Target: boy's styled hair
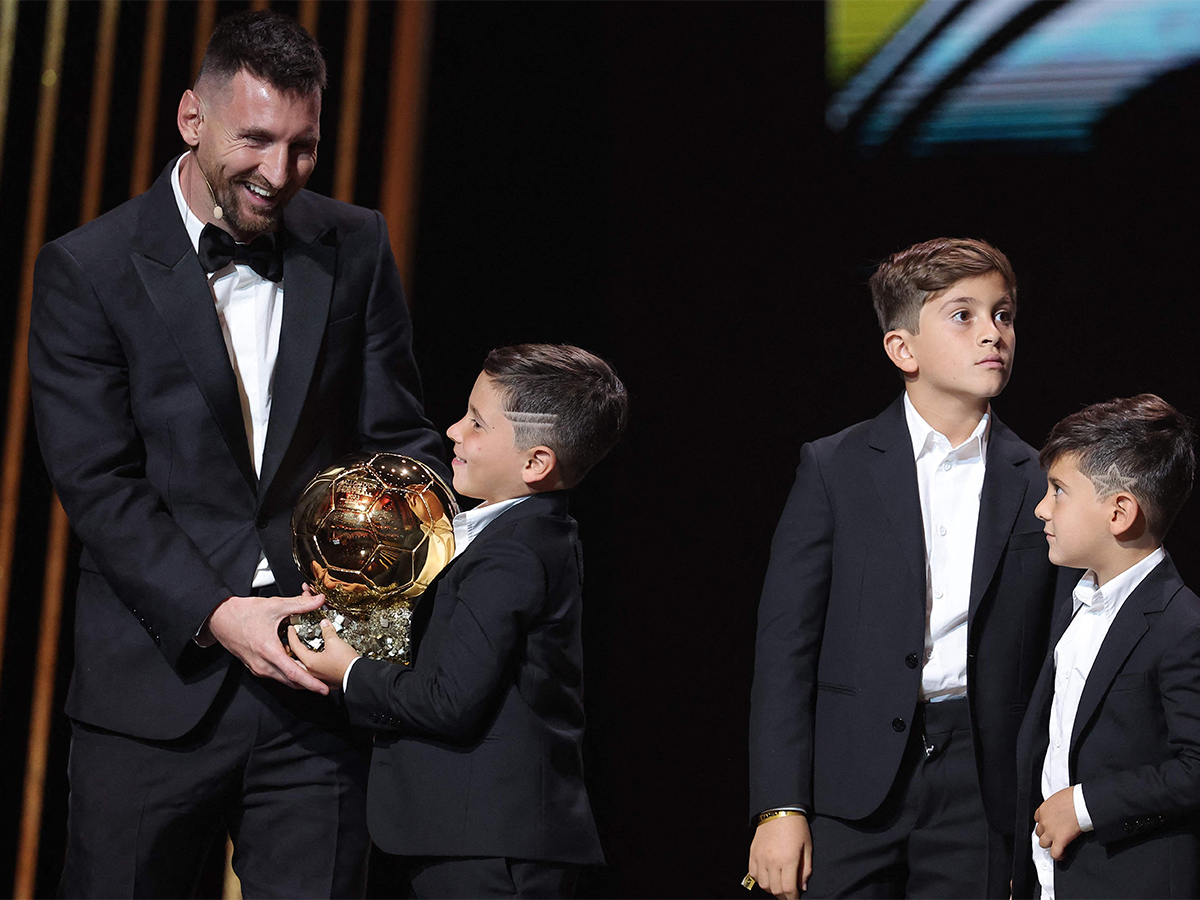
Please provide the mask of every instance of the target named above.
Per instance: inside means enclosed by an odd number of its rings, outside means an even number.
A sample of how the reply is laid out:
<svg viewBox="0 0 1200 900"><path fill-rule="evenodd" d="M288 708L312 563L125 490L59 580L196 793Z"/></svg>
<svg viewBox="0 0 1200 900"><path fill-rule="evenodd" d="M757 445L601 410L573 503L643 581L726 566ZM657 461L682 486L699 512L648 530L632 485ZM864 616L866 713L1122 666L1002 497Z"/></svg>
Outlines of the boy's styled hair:
<svg viewBox="0 0 1200 900"><path fill-rule="evenodd" d="M246 11L227 17L217 24L208 43L196 84L208 81L223 85L243 69L284 92L306 95L316 91L323 91L326 85L326 67L318 43L300 24L287 15L270 11Z"/></svg>
<svg viewBox="0 0 1200 900"><path fill-rule="evenodd" d="M501 393L506 416L512 424L518 450L544 444L555 452L565 485L572 488L614 446L626 425L628 414L628 399L625 387L609 364L593 354L572 345L522 344L491 350L484 363L483 372L496 383Z"/></svg>
<svg viewBox="0 0 1200 900"><path fill-rule="evenodd" d="M873 303L883 333L902 328L914 334L919 333L919 317L923 305L934 296L963 279L995 272L1000 273L1015 305L1017 285L1014 272L1007 258L1001 251L982 240L957 238L938 238L913 245L893 254L881 263L869 280Z"/></svg>
<svg viewBox="0 0 1200 900"><path fill-rule="evenodd" d="M1148 529L1161 541L1191 492L1195 470L1192 427L1188 419L1156 395L1147 393L1126 399L1116 399L1091 405L1065 418L1054 427L1039 455L1040 464L1046 470L1063 456L1072 455L1079 471L1090 479L1098 498L1103 499L1119 491L1127 491L1137 499L1145 514Z"/></svg>

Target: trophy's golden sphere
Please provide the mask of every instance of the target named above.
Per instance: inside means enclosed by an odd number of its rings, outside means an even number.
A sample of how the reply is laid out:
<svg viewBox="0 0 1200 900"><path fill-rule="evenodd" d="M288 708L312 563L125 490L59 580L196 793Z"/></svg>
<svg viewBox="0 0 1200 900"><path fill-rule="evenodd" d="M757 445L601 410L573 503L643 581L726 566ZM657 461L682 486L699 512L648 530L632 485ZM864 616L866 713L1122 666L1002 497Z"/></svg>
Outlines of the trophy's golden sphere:
<svg viewBox="0 0 1200 900"><path fill-rule="evenodd" d="M313 590L325 595L327 607L360 617L401 605L421 594L454 554L453 517L459 512L453 494L432 469L415 459L392 453L363 453L349 457L319 473L303 491L295 507L292 520L294 559Z"/></svg>

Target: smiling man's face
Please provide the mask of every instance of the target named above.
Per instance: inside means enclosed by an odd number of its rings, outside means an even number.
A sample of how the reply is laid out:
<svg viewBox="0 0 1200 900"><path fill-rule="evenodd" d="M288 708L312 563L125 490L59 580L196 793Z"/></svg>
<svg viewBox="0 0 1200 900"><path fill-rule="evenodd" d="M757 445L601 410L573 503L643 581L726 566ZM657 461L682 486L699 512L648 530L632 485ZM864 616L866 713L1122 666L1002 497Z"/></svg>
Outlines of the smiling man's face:
<svg viewBox="0 0 1200 900"><path fill-rule="evenodd" d="M286 205L306 183L315 165L320 134L319 123L321 100L320 91L304 94L284 91L242 69L225 84L212 87L198 84L196 93L187 91L181 104L181 128L183 132L183 106L193 101L198 111L192 131L183 133L192 146L201 170L190 173L188 180L188 203L195 210L212 212L204 175L207 179L222 210L221 221L240 241L278 228ZM211 222L211 214L200 218Z"/></svg>

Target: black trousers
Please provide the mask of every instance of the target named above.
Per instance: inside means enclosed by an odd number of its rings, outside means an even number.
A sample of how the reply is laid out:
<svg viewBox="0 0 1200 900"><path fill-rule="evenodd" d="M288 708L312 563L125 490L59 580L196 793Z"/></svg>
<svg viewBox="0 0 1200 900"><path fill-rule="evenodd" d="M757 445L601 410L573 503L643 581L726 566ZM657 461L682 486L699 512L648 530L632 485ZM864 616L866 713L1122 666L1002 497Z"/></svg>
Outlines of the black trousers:
<svg viewBox="0 0 1200 900"><path fill-rule="evenodd" d="M257 679L236 662L213 706L195 730L172 742L143 740L74 722L69 764L68 848L60 893L67 897L187 897L193 894L207 853L228 827L235 846L233 865L245 897L362 897L365 891L366 862L370 844L365 821L366 778L369 761L369 737L348 728L333 700Z"/></svg>
<svg viewBox="0 0 1200 900"><path fill-rule="evenodd" d="M806 897L929 898L1008 898L1013 842L989 828L981 798L966 699L957 699L921 705L895 782L882 807L866 819L848 820L815 815L810 823L813 840L813 872Z"/></svg>
<svg viewBox="0 0 1200 900"><path fill-rule="evenodd" d="M579 870L579 865L498 857L392 857L407 866L414 897L424 900L455 900L461 898L573 898Z"/></svg>

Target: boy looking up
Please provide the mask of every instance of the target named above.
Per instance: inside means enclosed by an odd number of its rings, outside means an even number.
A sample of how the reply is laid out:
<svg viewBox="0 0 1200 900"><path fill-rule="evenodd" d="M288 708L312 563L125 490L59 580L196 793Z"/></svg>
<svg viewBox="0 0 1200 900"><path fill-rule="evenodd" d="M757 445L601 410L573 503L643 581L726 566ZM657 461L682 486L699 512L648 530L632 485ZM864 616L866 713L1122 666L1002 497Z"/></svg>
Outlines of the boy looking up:
<svg viewBox="0 0 1200 900"><path fill-rule="evenodd" d="M882 263L869 281L886 353L903 375L905 392L878 417L802 447L797 477L776 531L760 606L750 730L751 847L748 874L776 896L862 896L1007 897L1012 850L1016 732L1045 649L1055 578L1033 510L1045 487L1032 450L997 420L989 404L1009 380L1015 344L1016 279L1005 254L980 240L936 239L903 250Z"/></svg>
<svg viewBox="0 0 1200 900"><path fill-rule="evenodd" d="M1184 584L1162 546L1163 537L1191 491L1195 467L1191 429L1186 419L1154 394L1095 404L1063 420L1053 430L1039 458L1048 469L1049 488L1035 512L1045 523L1050 559L1060 565L1087 570L1073 591L1072 602L1056 609L1051 631L1052 647L1036 684L1018 742L1018 853L1013 884L1015 897L1197 897L1200 893L1200 601Z"/></svg>
<svg viewBox="0 0 1200 900"><path fill-rule="evenodd" d="M567 515L567 492L612 448L626 424L628 395L609 365L577 347L530 344L491 351L471 393L466 416L447 430L454 443L453 483L457 492L484 502L454 519L456 555L420 599L413 621L413 667L361 658L323 621L324 652L310 652L290 629L291 648L312 673L330 685L343 685L351 723L378 730L368 787L368 823L373 840L383 851L403 856L417 897L571 896L579 865L603 863L583 777L581 748L584 726L581 632L582 557L575 521Z"/></svg>

